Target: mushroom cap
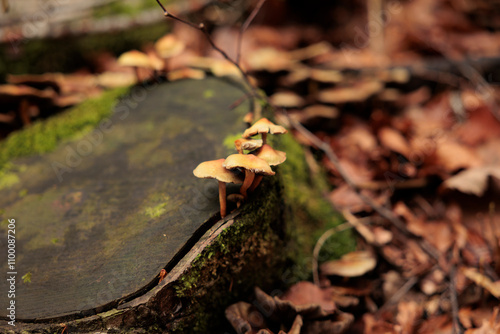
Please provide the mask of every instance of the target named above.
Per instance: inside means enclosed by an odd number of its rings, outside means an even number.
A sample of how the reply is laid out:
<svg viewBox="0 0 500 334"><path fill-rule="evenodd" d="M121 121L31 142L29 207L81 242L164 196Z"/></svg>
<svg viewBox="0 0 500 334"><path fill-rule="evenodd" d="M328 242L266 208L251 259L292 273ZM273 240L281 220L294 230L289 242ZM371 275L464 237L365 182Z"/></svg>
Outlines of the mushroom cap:
<svg viewBox="0 0 500 334"><path fill-rule="evenodd" d="M276 125L270 121L266 118L261 118L249 128L244 132L243 136L244 138L248 138L255 135L260 133L283 134L287 133L287 131L284 127L277 125Z"/></svg>
<svg viewBox="0 0 500 334"><path fill-rule="evenodd" d="M147 54L144 53L137 50L131 50L121 54L117 61L119 65L124 66L146 67L149 68L151 67L151 63L150 59Z"/></svg>
<svg viewBox="0 0 500 334"><path fill-rule="evenodd" d="M275 150L269 145L265 143L262 147L251 153L253 154L260 158L264 160L271 166L279 165L279 164L283 163L286 159L286 153L281 151Z"/></svg>
<svg viewBox="0 0 500 334"><path fill-rule="evenodd" d="M224 162L223 166L228 169L239 168L243 168L251 171L257 174L268 175L274 175L274 173L269 165L265 160L261 159L254 155L248 154L250 155L244 154L233 154L228 156Z"/></svg>
<svg viewBox="0 0 500 334"><path fill-rule="evenodd" d="M235 193L227 196L227 200L233 202L241 202L245 199L243 195L236 193Z"/></svg>
<svg viewBox="0 0 500 334"><path fill-rule="evenodd" d="M235 146L236 148L240 147L241 149L250 151L259 148L263 145L263 141L260 139L250 139L240 138L235 141Z"/></svg>
<svg viewBox="0 0 500 334"><path fill-rule="evenodd" d="M237 175L233 172L223 167L224 159L218 159L216 160L208 161L200 163L194 170L193 173L196 177L201 178L213 178L219 181L227 183L234 183L239 184L243 183L243 179Z"/></svg>
<svg viewBox="0 0 500 334"><path fill-rule="evenodd" d="M169 34L162 37L156 42L154 46L156 51L160 57L166 59L178 55L184 51L185 47L185 43L180 40L173 34Z"/></svg>

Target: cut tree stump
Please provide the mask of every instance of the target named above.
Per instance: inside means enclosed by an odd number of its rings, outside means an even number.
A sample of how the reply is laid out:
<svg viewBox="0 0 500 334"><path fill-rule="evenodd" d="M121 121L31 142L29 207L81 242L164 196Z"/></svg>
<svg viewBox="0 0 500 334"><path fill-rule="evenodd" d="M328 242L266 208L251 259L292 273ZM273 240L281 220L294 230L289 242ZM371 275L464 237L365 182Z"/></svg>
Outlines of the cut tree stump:
<svg viewBox="0 0 500 334"><path fill-rule="evenodd" d="M281 149L289 150L288 167L278 168L277 176L264 178L263 183L242 207L220 220L216 180L196 179L191 172L200 162L225 157L234 151L229 145L246 128L241 118L251 109L248 101L231 111L228 107L245 94L236 85L224 80L210 78L202 81L183 81L133 89L116 107L112 116L93 126L94 130L60 143L55 150L44 154L13 159L2 169L0 177L1 252L6 260L8 219L15 219L16 253L15 268L11 270L3 260L0 269L4 273L15 271L15 298L6 298L10 282L0 280L2 295L0 330L18 333L61 333L65 327L68 332L125 332L136 333L169 331L208 332L228 325L223 319L224 307L241 298L246 298L255 285L267 288L287 285L299 279L300 264L293 265L297 272L289 271L285 265L302 243L292 241L297 221L312 220L311 228L322 227L320 221L333 212L320 197L311 195L311 184L300 146L288 135L276 142ZM15 300L15 327L8 325L9 300ZM344 237L339 244L342 252L353 242ZM291 193L283 190L284 182L294 182ZM161 269L166 269L167 276L159 283ZM229 192L238 190L229 186Z"/></svg>

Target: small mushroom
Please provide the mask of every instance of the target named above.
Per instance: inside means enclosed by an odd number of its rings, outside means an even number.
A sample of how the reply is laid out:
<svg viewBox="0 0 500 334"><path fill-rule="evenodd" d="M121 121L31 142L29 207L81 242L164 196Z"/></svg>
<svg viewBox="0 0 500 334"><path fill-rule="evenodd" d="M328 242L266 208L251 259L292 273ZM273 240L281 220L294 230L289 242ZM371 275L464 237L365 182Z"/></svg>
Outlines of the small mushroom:
<svg viewBox="0 0 500 334"><path fill-rule="evenodd" d="M264 145L255 151L250 153L266 161L270 166L274 166L278 165L282 163L286 160L286 153L281 151L275 150L268 144L264 144ZM255 176L254 180L248 191L253 191L260 183L264 175L260 174Z"/></svg>
<svg viewBox="0 0 500 334"><path fill-rule="evenodd" d="M173 34L169 34L162 37L156 42L154 46L156 51L160 57L164 60L164 70L167 71L169 70L169 66L168 61L169 59L178 55L184 51L185 47L185 43L180 40Z"/></svg>
<svg viewBox="0 0 500 334"><path fill-rule="evenodd" d="M231 154L223 163L223 167L230 169L240 168L245 170L245 178L243 183L240 189L240 192L246 199L247 195L247 189L251 186L256 174L271 175L275 174L269 165L265 160L261 159L254 155L238 154Z"/></svg>
<svg viewBox="0 0 500 334"><path fill-rule="evenodd" d="M140 81L139 72L138 68L140 67L150 69L152 70L151 61L147 54L144 53L137 50L132 50L121 54L117 61L119 65L124 66L133 67L134 71L136 75L137 81Z"/></svg>
<svg viewBox="0 0 500 334"><path fill-rule="evenodd" d="M243 150L252 151L257 149L261 147L263 144L262 140L258 139L257 140L253 139L249 139L241 138L239 139L238 139L234 142L236 150L239 152L237 153L243 154Z"/></svg>
<svg viewBox="0 0 500 334"><path fill-rule="evenodd" d="M244 196L240 194L231 194L227 196L227 200L233 202L235 202L238 209L241 205L241 204L244 200Z"/></svg>
<svg viewBox="0 0 500 334"><path fill-rule="evenodd" d="M263 144L266 144L267 136L268 133L275 134L284 134L288 131L283 127L275 124L270 121L266 118L261 118L243 133L243 138L249 138L255 135L260 134L262 135Z"/></svg>
<svg viewBox="0 0 500 334"><path fill-rule="evenodd" d="M215 160L203 162L198 165L193 172L194 175L199 178L213 178L218 180L219 192L219 197L221 217L224 218L226 215L227 206L226 199L226 183L231 183L240 184L244 181L240 177L231 171L223 167L224 159Z"/></svg>

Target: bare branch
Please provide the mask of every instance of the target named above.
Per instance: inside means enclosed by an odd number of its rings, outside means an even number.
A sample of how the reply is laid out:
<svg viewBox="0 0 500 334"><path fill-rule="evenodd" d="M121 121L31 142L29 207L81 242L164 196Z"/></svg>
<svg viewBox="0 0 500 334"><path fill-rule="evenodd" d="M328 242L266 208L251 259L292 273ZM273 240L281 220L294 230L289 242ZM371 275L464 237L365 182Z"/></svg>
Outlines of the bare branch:
<svg viewBox="0 0 500 334"><path fill-rule="evenodd" d="M248 28L251 23L262 7L266 0L259 0L258 4L256 5L249 16L245 21L240 28L239 34L237 42L237 50L236 63L240 64L241 48L243 34Z"/></svg>

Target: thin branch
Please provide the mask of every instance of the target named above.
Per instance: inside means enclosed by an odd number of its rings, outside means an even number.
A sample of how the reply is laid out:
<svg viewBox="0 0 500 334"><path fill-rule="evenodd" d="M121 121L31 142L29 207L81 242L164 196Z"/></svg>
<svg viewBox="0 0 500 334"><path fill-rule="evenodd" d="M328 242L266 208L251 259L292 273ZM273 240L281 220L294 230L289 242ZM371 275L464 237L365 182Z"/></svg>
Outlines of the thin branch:
<svg viewBox="0 0 500 334"><path fill-rule="evenodd" d="M247 18L240 28L239 34L237 42L237 50L236 63L238 64L240 63L241 49L242 40L243 34L248 28L251 23L262 7L266 0L259 0L258 4L255 6L251 13Z"/></svg>
<svg viewBox="0 0 500 334"><path fill-rule="evenodd" d="M389 306L399 301L403 296L407 294L410 289L418 282L418 278L416 276L412 276L411 278L407 280L403 286L393 295L381 306L377 312L379 314L380 314Z"/></svg>
<svg viewBox="0 0 500 334"><path fill-rule="evenodd" d="M337 233L338 233L353 227L350 223L344 223L339 225L324 232L320 238L317 241L313 251L312 267L313 277L313 281L315 285L319 286L320 283L319 280L318 259L320 251L326 240Z"/></svg>
<svg viewBox="0 0 500 334"><path fill-rule="evenodd" d="M315 146L322 151L323 151L329 160L334 166L340 175L350 188L352 188L356 193L365 203L371 207L380 215L389 221L405 235L411 235L402 221L388 209L378 204L371 198L363 194L359 188L341 166L336 155L328 144L320 139L298 122L290 118L286 112L282 112L283 116L288 120L292 127L301 133L305 137ZM439 260L439 254L435 248L425 240L422 238L420 244L423 250L436 260Z"/></svg>
<svg viewBox="0 0 500 334"><path fill-rule="evenodd" d="M459 309L457 293L456 288L456 265L452 264L449 275L449 281L450 283L449 288L450 300L452 311L452 317L453 323L452 334L463 334L464 332L461 326L459 318Z"/></svg>
<svg viewBox="0 0 500 334"><path fill-rule="evenodd" d="M170 18L180 22L200 31L206 36L207 40L214 49L223 56L223 57L237 68L241 74L243 79L248 86L252 93L253 97L258 97L259 95L256 88L251 83L248 75L235 60L232 59L225 51L221 49L215 44L208 31L203 23L197 25L176 16L167 11L165 7L161 4L160 0L156 0L157 2L163 10L166 18Z"/></svg>

